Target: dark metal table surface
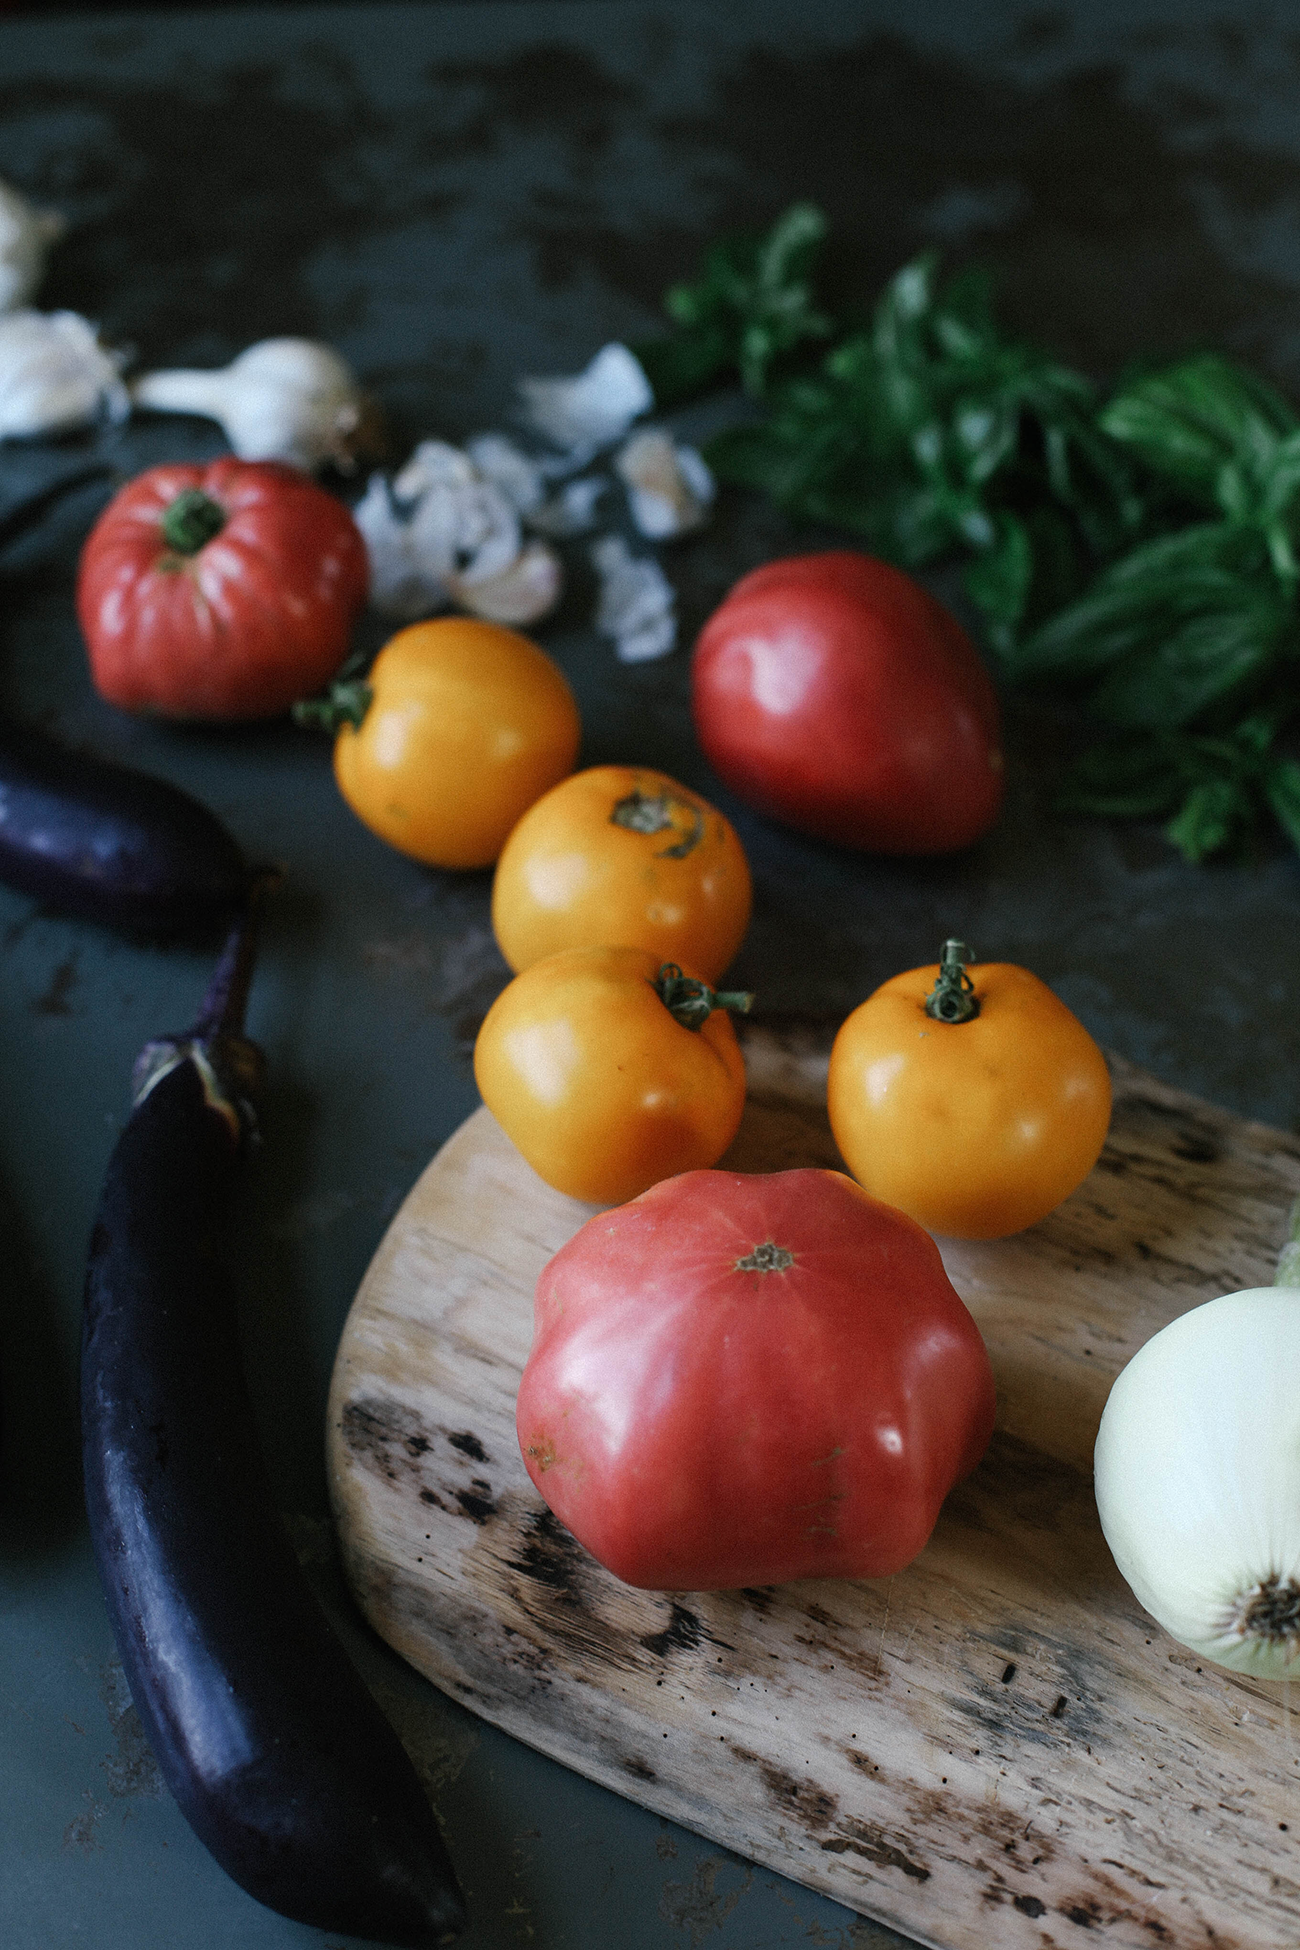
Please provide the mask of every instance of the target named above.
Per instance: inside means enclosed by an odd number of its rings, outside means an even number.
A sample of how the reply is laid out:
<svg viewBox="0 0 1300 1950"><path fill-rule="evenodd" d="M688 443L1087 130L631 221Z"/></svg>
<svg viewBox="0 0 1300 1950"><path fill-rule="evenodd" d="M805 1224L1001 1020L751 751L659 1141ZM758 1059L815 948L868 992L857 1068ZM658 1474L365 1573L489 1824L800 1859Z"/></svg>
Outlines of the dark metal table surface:
<svg viewBox="0 0 1300 1950"><path fill-rule="evenodd" d="M385 403L397 446L508 423L519 373L576 371L603 342L653 329L660 293L719 231L765 224L793 198L813 197L831 216L841 272L863 299L923 243L995 268L1009 320L1103 376L1136 350L1223 344L1300 390L1300 8L1186 1L750 0L742 8L665 0L7 14L0 23L0 175L70 217L39 302L84 312L143 364L217 364L264 335L299 332L335 342ZM468 1949L757 1950L803 1942L874 1950L901 1940L590 1785L481 1724L416 1679L352 1618L331 1561L321 1448L332 1352L356 1286L395 1208L434 1150L476 1103L469 1058L474 1023L506 977L488 928L488 875L439 875L384 849L341 804L321 742L284 724L203 733L125 718L93 696L70 600L77 548L107 490L91 483L2 555L0 705L187 785L286 878L268 913L251 1021L271 1066L264 1135L241 1221L241 1300L250 1371L279 1502L353 1650L424 1770L469 1896ZM81 1515L74 1394L80 1289L91 1210L141 1041L190 1018L209 966L198 950L134 946L0 889L3 1524L0 1547L0 1938L8 1950L210 1950L339 1941L261 1911L215 1868L159 1785L116 1665ZM757 502L726 494L710 527L664 552L680 597L680 648L663 662L624 667L589 627L591 592L581 573L541 638L572 677L585 715L584 759L659 762L732 810L756 868L756 919L734 973L772 1008L837 1018L885 975L931 957L948 932L1043 975L1106 1045L1218 1103L1288 1128L1297 1120L1300 866L1278 843L1230 866L1187 866L1153 828L1061 821L1049 811L1057 746L1042 719L1010 705L1010 794L1000 826L968 856L920 866L841 854L770 827L722 795L690 740L685 681L691 635L737 573L805 540ZM0 447L0 511L101 452L125 475L159 459L221 450L215 427L156 417L108 434Z"/></svg>

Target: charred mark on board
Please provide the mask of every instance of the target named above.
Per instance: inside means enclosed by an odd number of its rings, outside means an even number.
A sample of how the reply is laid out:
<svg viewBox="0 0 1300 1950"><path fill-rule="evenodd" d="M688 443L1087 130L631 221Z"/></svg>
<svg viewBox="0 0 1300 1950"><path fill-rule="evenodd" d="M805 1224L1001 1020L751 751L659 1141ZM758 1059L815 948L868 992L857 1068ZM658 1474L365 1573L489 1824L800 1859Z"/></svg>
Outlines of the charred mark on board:
<svg viewBox="0 0 1300 1950"><path fill-rule="evenodd" d="M662 1631L642 1636L640 1644L655 1657L665 1661L672 1653L693 1651L706 1642L730 1652L734 1647L710 1633L696 1614L675 1600L670 1602L670 1618L668 1624Z"/></svg>
<svg viewBox="0 0 1300 1950"><path fill-rule="evenodd" d="M562 1594L574 1603L582 1602L575 1586L583 1568L583 1553L576 1541L563 1527L547 1507L530 1515L522 1538L520 1556L509 1561L509 1567L532 1581Z"/></svg>
<svg viewBox="0 0 1300 1950"><path fill-rule="evenodd" d="M449 1444L467 1458L480 1463L488 1463L490 1460L479 1438L470 1431L449 1432L448 1439Z"/></svg>
<svg viewBox="0 0 1300 1950"><path fill-rule="evenodd" d="M492 1497L490 1482L475 1478L471 1490L460 1490L456 1492L456 1501L462 1512L476 1524L483 1524L496 1513L496 1504Z"/></svg>
<svg viewBox="0 0 1300 1950"><path fill-rule="evenodd" d="M845 1831L824 1839L820 1845L824 1852L838 1854L849 1852L859 1855L878 1866L898 1868L907 1878L923 1883L930 1878L931 1871L889 1840L880 1829L869 1824L851 1820L845 1824Z"/></svg>

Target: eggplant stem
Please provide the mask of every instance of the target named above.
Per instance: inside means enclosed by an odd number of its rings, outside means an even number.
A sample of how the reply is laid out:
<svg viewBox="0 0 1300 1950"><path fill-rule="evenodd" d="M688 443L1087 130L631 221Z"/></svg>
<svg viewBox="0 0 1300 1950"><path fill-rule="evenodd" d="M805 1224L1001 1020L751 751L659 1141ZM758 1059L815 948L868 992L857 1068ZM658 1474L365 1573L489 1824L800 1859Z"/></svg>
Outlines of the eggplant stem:
<svg viewBox="0 0 1300 1950"><path fill-rule="evenodd" d="M256 953L260 899L282 877L273 869L264 869L253 875L244 909L227 935L222 952L189 1037L197 1043L242 1036Z"/></svg>

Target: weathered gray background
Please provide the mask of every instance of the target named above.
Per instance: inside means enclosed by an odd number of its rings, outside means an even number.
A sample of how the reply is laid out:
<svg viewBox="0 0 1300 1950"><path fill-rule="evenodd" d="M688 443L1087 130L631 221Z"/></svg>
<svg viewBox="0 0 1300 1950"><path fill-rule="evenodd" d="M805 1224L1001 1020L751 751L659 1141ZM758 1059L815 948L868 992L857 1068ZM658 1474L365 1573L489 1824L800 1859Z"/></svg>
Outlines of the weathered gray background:
<svg viewBox="0 0 1300 1950"><path fill-rule="evenodd" d="M217 363L264 335L298 331L335 342L388 406L399 456L416 438L508 423L516 374L577 368L606 339L651 330L660 293L720 230L767 223L793 197L814 197L831 215L838 289L865 304L902 259L927 242L995 267L1008 319L1104 377L1132 354L1213 342L1249 357L1300 393L1300 7L1100 0L1050 7L964 0L530 4L492 3L6 16L0 23L0 174L72 219L39 301L84 312L143 363ZM476 1019L506 977L489 935L487 876L443 877L386 852L338 801L324 746L284 725L199 734L125 720L92 697L70 602L77 548L104 495L90 487L0 561L0 705L187 784L288 878L269 915L251 1025L269 1054L271 1085L242 1234L248 1356L280 1501L332 1593L320 1439L332 1349L359 1277L405 1189L476 1099L467 1057ZM189 1950L336 1942L258 1910L215 1869L158 1786L116 1669L80 1518L74 1397L79 1288L90 1214L140 1042L189 1018L208 973L203 955L128 946L1 891L0 1365L5 1392L0 1474L0 1938L15 1950ZM1011 704L1009 808L996 832L968 858L917 866L837 855L733 810L757 870L756 923L735 972L770 1008L838 1017L885 975L931 957L948 932L1045 976L1107 1045L1219 1103L1288 1127L1297 1121L1300 865L1276 845L1234 866L1186 867L1154 830L1056 822L1047 807L1067 723ZM899 1939L611 1798L472 1721L355 1629L357 1654L425 1767L470 1897L469 1950L602 1950L617 1937L642 1950L756 1950L804 1942L872 1950ZM739 496L665 558L681 593L682 648L663 664L623 670L587 627L591 590L578 559L563 612L540 633L579 689L588 760L637 757L717 792L689 738L686 653L695 628L738 573L808 540ZM101 449L128 475L159 458L219 451L219 434L197 422L151 420L111 437L0 449L0 510Z"/></svg>

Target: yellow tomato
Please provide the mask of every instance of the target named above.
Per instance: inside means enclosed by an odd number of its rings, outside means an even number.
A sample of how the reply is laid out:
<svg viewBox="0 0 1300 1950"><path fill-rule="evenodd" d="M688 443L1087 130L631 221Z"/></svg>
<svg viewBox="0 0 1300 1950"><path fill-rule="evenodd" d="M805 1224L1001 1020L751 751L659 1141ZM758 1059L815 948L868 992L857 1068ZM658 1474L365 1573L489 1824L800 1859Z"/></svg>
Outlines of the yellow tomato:
<svg viewBox="0 0 1300 1950"><path fill-rule="evenodd" d="M580 736L579 713L567 681L553 661L531 640L505 627L469 618L450 617L415 624L395 635L380 652L368 677L369 698L359 724L344 722L335 736L334 767L339 788L351 808L380 838L412 857L439 868L470 869L491 866L520 814L574 767Z"/></svg>
<svg viewBox="0 0 1300 1950"><path fill-rule="evenodd" d="M968 1238L1000 1237L1021 1230L1046 1216L1083 1181L1099 1155L1110 1122L1111 1088L1106 1062L1090 1034L1048 987L1025 969L1008 963L972 966L968 984L979 1012L966 1020L938 1020L925 1010L941 971L938 965L914 969L887 981L846 1019L836 1038L830 1059L828 1106L834 1136L848 1168L866 1190L936 1233Z"/></svg>
<svg viewBox="0 0 1300 1950"><path fill-rule="evenodd" d="M749 923L752 895L748 862L732 826L713 806L660 771L609 764L579 772L547 792L520 820L502 850L493 885L492 918L497 941L508 964L518 973L544 957L572 947L604 945L635 946L698 971L706 981L716 981L735 954Z"/></svg>
<svg viewBox="0 0 1300 1950"><path fill-rule="evenodd" d="M744 1104L744 1062L726 1010L716 1009L696 1030L679 1023L654 984L662 971L659 957L639 947L574 948L537 962L508 985L490 1009L476 1038L474 1072L483 1100L533 1169L552 1187L590 1203L621 1204L662 1179L716 1163L737 1132Z"/></svg>

